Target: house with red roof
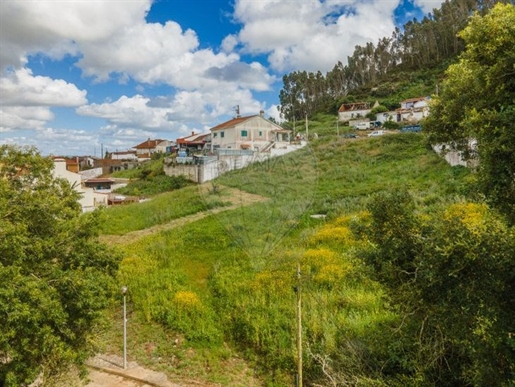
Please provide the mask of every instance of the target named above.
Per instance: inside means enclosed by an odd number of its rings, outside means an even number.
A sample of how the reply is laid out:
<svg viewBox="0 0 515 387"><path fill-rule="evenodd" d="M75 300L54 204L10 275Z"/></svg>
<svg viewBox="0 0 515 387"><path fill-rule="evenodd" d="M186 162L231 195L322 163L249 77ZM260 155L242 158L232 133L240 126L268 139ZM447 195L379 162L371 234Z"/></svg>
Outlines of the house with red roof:
<svg viewBox="0 0 515 387"><path fill-rule="evenodd" d="M136 154L139 160L142 161L140 160L150 159L153 153L157 151L156 149L160 143L165 140L159 139L155 139L151 140L149 137L147 140L135 146L134 149L136 150Z"/></svg>
<svg viewBox="0 0 515 387"><path fill-rule="evenodd" d="M211 135L211 147L213 151L220 149L245 150L249 150L261 152L265 152L273 148L279 148L286 147L290 142L291 130L284 129L280 126L273 122L264 118L264 113L262 110L259 115L255 115L243 117L239 116L218 125L210 129Z"/></svg>
<svg viewBox="0 0 515 387"><path fill-rule="evenodd" d="M206 149L210 150L210 144L211 134L209 133L205 134L201 134L193 132L190 136L181 137L176 140L176 145L178 149L184 150L197 151L201 151Z"/></svg>
<svg viewBox="0 0 515 387"><path fill-rule="evenodd" d="M357 102L353 103L346 103L341 105L338 111L338 121L342 121L342 122L360 118L364 118L371 110L370 104L367 102Z"/></svg>

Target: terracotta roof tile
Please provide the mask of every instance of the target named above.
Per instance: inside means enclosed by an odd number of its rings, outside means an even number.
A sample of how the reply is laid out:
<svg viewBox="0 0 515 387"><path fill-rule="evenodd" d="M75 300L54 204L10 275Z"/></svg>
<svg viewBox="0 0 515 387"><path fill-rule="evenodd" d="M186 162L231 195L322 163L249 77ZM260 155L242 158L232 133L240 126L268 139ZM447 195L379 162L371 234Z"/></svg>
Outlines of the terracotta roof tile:
<svg viewBox="0 0 515 387"><path fill-rule="evenodd" d="M232 128L241 123L258 116L259 115L251 115L253 116L241 117L237 117L225 122L218 125L210 129L211 131L216 130L230 128Z"/></svg>

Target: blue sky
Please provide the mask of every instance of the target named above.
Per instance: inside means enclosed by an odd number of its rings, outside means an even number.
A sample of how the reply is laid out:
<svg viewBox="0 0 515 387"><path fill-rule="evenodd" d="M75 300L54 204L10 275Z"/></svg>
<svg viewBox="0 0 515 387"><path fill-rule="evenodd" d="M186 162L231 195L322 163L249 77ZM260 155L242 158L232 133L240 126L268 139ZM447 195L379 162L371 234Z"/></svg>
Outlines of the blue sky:
<svg viewBox="0 0 515 387"><path fill-rule="evenodd" d="M328 71L340 60L344 63L355 47L391 34L394 28L415 17L419 18L442 3L437 0L305 0L301 1L243 0L226 1L212 0L158 0L106 1L4 0L0 3L0 143L35 146L45 155L100 155L100 149L112 151L129 149L150 137L173 140L191 133L201 133L234 116L234 106L239 105L242 115L258 114L260 110L279 120L277 105L282 76L294 70Z"/></svg>

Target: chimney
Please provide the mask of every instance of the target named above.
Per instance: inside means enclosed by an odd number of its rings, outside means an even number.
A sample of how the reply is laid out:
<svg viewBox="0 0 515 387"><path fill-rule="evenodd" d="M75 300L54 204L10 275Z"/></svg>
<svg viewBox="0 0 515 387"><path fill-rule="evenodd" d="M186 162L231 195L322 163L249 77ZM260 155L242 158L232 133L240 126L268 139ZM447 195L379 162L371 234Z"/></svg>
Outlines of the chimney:
<svg viewBox="0 0 515 387"><path fill-rule="evenodd" d="M195 132L193 130L191 134L193 137L195 134Z"/></svg>
<svg viewBox="0 0 515 387"><path fill-rule="evenodd" d="M264 111L262 110L261 109L259 113L260 117L264 117Z"/></svg>

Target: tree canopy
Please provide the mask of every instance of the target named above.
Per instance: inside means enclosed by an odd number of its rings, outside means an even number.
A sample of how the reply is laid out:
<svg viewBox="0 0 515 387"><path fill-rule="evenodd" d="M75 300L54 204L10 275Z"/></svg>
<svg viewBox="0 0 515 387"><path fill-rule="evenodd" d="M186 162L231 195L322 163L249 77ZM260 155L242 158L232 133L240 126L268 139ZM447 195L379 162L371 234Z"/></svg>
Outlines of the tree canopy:
<svg viewBox="0 0 515 387"><path fill-rule="evenodd" d="M466 45L458 63L450 66L447 71L441 95L436 97L431 107L431 114L426 121L425 129L430 132L430 139L434 142L447 142L470 157L475 157L474 150L479 160L478 175L481 188L488 199L510 217L511 221L515 223L515 26L515 6L508 4L498 4L488 14L481 16L478 12L472 17L469 24L460 34ZM477 141L476 149L470 147L470 141Z"/></svg>
<svg viewBox="0 0 515 387"><path fill-rule="evenodd" d="M377 278L388 288L392 300L403 317L388 348L390 369L384 371L407 375L416 385L461 386L511 386L515 381L515 339L513 335L515 327L515 261L515 237L513 228L508 227L505 221L483 203L460 202L448 205L432 214L422 214L409 193L400 191L376 196L369 206L371 220L363 230L354 229L370 242L371 248L361 253L365 261L372 267Z"/></svg>
<svg viewBox="0 0 515 387"><path fill-rule="evenodd" d="M383 37L375 44L369 41L363 46L357 45L352 55L346 58L346 64L340 61L324 75L319 71L315 73L303 71L295 71L283 77L283 87L279 96L281 113L288 121L303 120L305 116L312 117L315 113L326 112L335 113L343 101L349 94L356 93L361 94L359 88L372 87L370 94L373 98L372 103L378 98L386 98L395 92L396 86L390 80L395 79L399 81L411 80L411 72L427 70L455 60L464 48L464 41L458 34L467 24L471 13L475 11L485 15L496 3L508 2L505 0L445 0L439 9L435 9L421 20L411 19L401 28L396 28L390 37ZM381 101L392 109L397 108L399 100L392 104ZM434 89L434 81L429 76L430 89ZM409 95L404 98L414 97Z"/></svg>
<svg viewBox="0 0 515 387"><path fill-rule="evenodd" d="M82 364L88 355L91 331L111 297L114 283L113 278L117 270L118 258L103 245L97 242L99 219L96 213L82 215L77 193L66 180L54 178L52 173L53 163L51 159L42 157L34 148L24 148L2 145L0 149L0 284L0 385L15 386L27 384L42 373L44 377L54 374L70 364Z"/></svg>

